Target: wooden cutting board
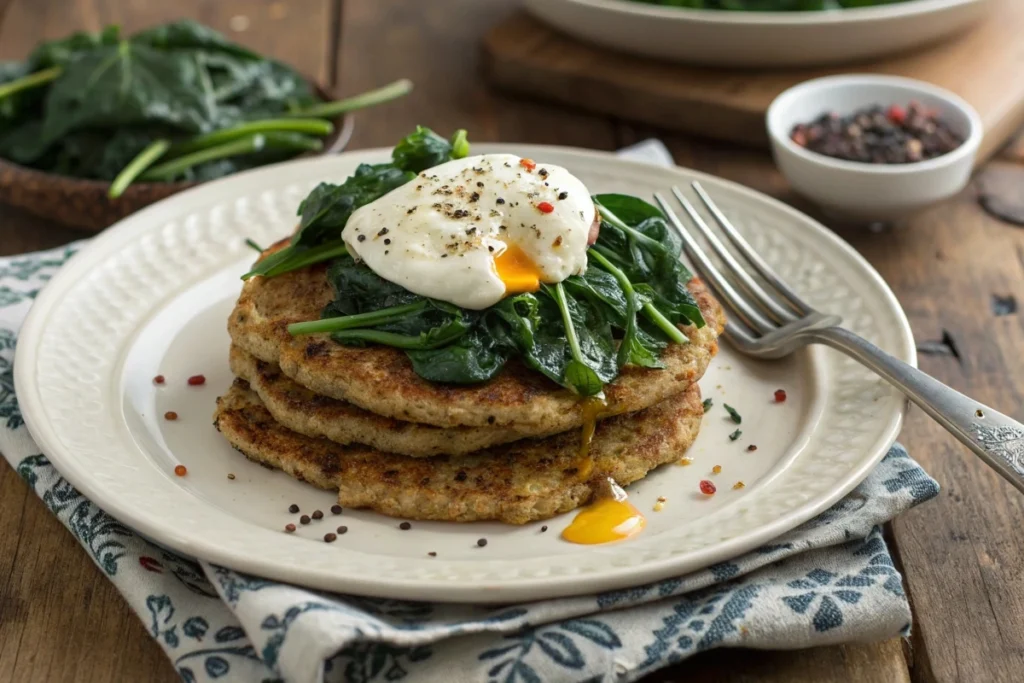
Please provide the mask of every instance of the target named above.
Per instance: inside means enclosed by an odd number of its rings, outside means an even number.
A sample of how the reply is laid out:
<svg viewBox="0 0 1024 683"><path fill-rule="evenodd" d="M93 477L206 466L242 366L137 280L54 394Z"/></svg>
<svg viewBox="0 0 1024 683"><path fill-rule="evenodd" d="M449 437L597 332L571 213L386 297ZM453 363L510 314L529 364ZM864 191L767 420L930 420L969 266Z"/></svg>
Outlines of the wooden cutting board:
<svg viewBox="0 0 1024 683"><path fill-rule="evenodd" d="M583 43L559 33L522 12L511 16L488 32L483 43L487 78L499 88L549 99L620 118L739 143L767 145L764 117L770 102L786 88L810 78L837 73L870 72L898 75L924 80L958 93L978 110L987 130L978 161L988 158L1024 121L1024 0L993 0L989 15L968 32L924 50L845 67L776 71L720 70L667 63L615 53Z"/></svg>

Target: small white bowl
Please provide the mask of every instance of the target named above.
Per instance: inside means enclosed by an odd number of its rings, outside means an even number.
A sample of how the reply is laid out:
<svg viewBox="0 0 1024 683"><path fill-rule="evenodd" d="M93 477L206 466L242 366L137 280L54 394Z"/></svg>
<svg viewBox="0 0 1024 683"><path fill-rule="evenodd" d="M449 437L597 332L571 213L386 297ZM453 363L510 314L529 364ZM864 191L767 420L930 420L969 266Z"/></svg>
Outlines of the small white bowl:
<svg viewBox="0 0 1024 683"><path fill-rule="evenodd" d="M785 91L774 100L767 112L767 126L776 163L793 188L831 213L856 220L883 221L901 218L954 195L966 187L984 131L981 119L972 106L955 94L922 81L900 77L863 74L825 77L804 82ZM823 113L832 111L845 115L870 105L905 106L912 100L937 111L952 129L964 138L963 144L952 152L933 159L907 164L875 164L840 160L810 151L792 141L789 135L795 125L812 121Z"/></svg>

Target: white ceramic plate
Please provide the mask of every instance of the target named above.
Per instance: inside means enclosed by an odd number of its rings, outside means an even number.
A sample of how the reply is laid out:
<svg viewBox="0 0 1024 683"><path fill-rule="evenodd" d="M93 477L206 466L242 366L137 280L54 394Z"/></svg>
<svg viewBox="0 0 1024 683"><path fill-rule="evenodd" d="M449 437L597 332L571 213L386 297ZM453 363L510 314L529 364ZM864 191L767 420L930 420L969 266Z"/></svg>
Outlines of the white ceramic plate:
<svg viewBox="0 0 1024 683"><path fill-rule="evenodd" d="M242 242L248 236L265 245L291 231L298 202L320 180L342 181L361 162L385 161L389 151L375 150L266 167L201 186L151 206L106 231L70 261L39 296L20 334L15 368L16 390L30 431L54 464L79 490L123 522L176 551L255 574L325 589L398 598L477 602L504 602L599 591L643 583L701 568L756 547L824 510L856 485L887 450L900 428L906 402L882 381L830 350L818 347L777 363L752 362L725 346L700 385L715 402L685 466L669 464L631 488L629 495L650 520L644 533L621 543L590 547L570 544L558 537L573 515L528 525L416 523L404 532L396 519L350 510L285 535L289 504L328 511L333 496L251 463L230 448L210 424L216 397L230 385L226 320L253 254ZM851 327L899 358L914 362L914 347L906 318L886 284L850 247L808 217L741 186L682 169L669 169L621 160L609 154L553 147L476 145L474 151L510 151L570 168L595 192L619 191L641 196L698 178L770 263L818 308L842 315ZM723 400L743 413L743 437L733 443ZM711 498L698 493L698 481L715 480L720 491ZM350 530L330 545L320 539L341 523ZM206 386L187 387L186 377L203 373ZM783 405L772 402L775 389L786 388L789 398ZM185 478L171 473L179 461L189 468ZM651 510L659 495L668 499L661 513ZM168 409L180 414L176 422L161 418ZM158 373L167 377L163 388L151 382Z"/></svg>
<svg viewBox="0 0 1024 683"><path fill-rule="evenodd" d="M526 8L539 19L575 37L627 53L687 63L715 66L766 68L785 66L814 66L852 62L922 46L970 26L983 14L987 0L916 0L881 6L808 12L743 12L692 9L646 4L624 0L525 0Z"/></svg>

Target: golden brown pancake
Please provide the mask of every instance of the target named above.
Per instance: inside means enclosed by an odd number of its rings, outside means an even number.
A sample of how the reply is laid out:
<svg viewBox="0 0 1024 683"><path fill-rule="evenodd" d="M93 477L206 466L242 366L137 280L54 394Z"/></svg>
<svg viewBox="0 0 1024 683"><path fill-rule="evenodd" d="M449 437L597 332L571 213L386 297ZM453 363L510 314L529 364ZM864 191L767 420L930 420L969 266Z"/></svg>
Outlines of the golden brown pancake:
<svg viewBox="0 0 1024 683"><path fill-rule="evenodd" d="M246 380L275 420L287 428L309 437L323 437L342 444L357 443L365 444L386 452L416 457L429 457L443 454L461 455L499 444L511 442L531 435L503 426L445 428L387 418L365 410L349 403L315 394L284 375L276 364L261 361L234 344L230 353L231 370L237 376Z"/></svg>
<svg viewBox="0 0 1024 683"><path fill-rule="evenodd" d="M482 384L462 386L430 382L417 376L403 350L382 346L352 347L335 343L326 335L291 337L286 328L289 323L318 319L321 309L334 298L322 264L272 278L255 277L247 281L227 325L234 343L263 362L277 363L285 374L316 394L346 401L374 413L399 420L447 427L499 425L529 435L553 434L581 426L583 415L577 396L518 362L510 362L494 379ZM605 391L608 402L607 413L613 415L641 410L686 390L700 379L717 349L717 338L724 327L724 313L701 281L694 279L689 285L708 323L704 328L682 327L692 343L669 346L662 355L665 369L627 367Z"/></svg>
<svg viewBox="0 0 1024 683"><path fill-rule="evenodd" d="M418 520L468 521L493 520L516 524L549 518L584 505L612 478L622 486L642 478L659 465L678 460L697 436L703 412L699 388L693 384L686 392L637 413L610 418L599 423L590 449L589 464L579 459L579 431L573 431L542 439L528 439L457 458L441 457L424 459L384 453L363 445L341 445L329 440L305 437L278 424L244 380L239 380L219 399L213 423L234 447L253 460L282 470L292 476L325 489L338 489L341 506L365 508L396 517Z"/></svg>

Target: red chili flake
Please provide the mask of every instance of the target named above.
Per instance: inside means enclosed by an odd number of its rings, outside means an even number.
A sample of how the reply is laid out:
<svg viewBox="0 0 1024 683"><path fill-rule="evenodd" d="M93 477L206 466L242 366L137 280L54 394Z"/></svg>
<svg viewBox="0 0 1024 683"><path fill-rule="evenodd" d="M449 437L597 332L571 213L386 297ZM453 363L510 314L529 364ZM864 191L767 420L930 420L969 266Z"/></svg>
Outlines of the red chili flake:
<svg viewBox="0 0 1024 683"><path fill-rule="evenodd" d="M153 383L160 385L160 384L164 384L166 378L162 375L156 375L153 379Z"/></svg>
<svg viewBox="0 0 1024 683"><path fill-rule="evenodd" d="M537 209L544 213L550 213L554 211L554 207L551 203L547 202L541 202L537 205Z"/></svg>
<svg viewBox="0 0 1024 683"><path fill-rule="evenodd" d="M701 480L699 486L702 493L706 495L710 495L714 494L717 490L715 486L711 481L707 480Z"/></svg>
<svg viewBox="0 0 1024 683"><path fill-rule="evenodd" d="M522 158L519 163L522 167L529 171L533 171L536 167L536 163L532 159L526 158Z"/></svg>
<svg viewBox="0 0 1024 683"><path fill-rule="evenodd" d="M722 469L721 465L715 465L712 469L713 474L717 474L721 473Z"/></svg>
<svg viewBox="0 0 1024 683"><path fill-rule="evenodd" d="M775 402L780 403L785 402L787 398L787 392L783 389L779 389L774 392L774 398Z"/></svg>
<svg viewBox="0 0 1024 683"><path fill-rule="evenodd" d="M181 478L187 474L187 468L183 465L178 464L174 469L174 473Z"/></svg>
<svg viewBox="0 0 1024 683"><path fill-rule="evenodd" d="M895 124L902 125L906 118L906 110L902 107L898 105L891 105L887 111L887 118Z"/></svg>
<svg viewBox="0 0 1024 683"><path fill-rule="evenodd" d="M200 374L201 375L195 375L188 378L187 382L189 386L199 386L205 384L206 379L205 376Z"/></svg>
<svg viewBox="0 0 1024 683"><path fill-rule="evenodd" d="M154 558L147 556L141 556L139 559L139 563L145 570L156 573L162 573L162 564Z"/></svg>
<svg viewBox="0 0 1024 683"><path fill-rule="evenodd" d="M178 416L177 412L171 411L167 411L164 416L166 420L173 421L177 420Z"/></svg>

